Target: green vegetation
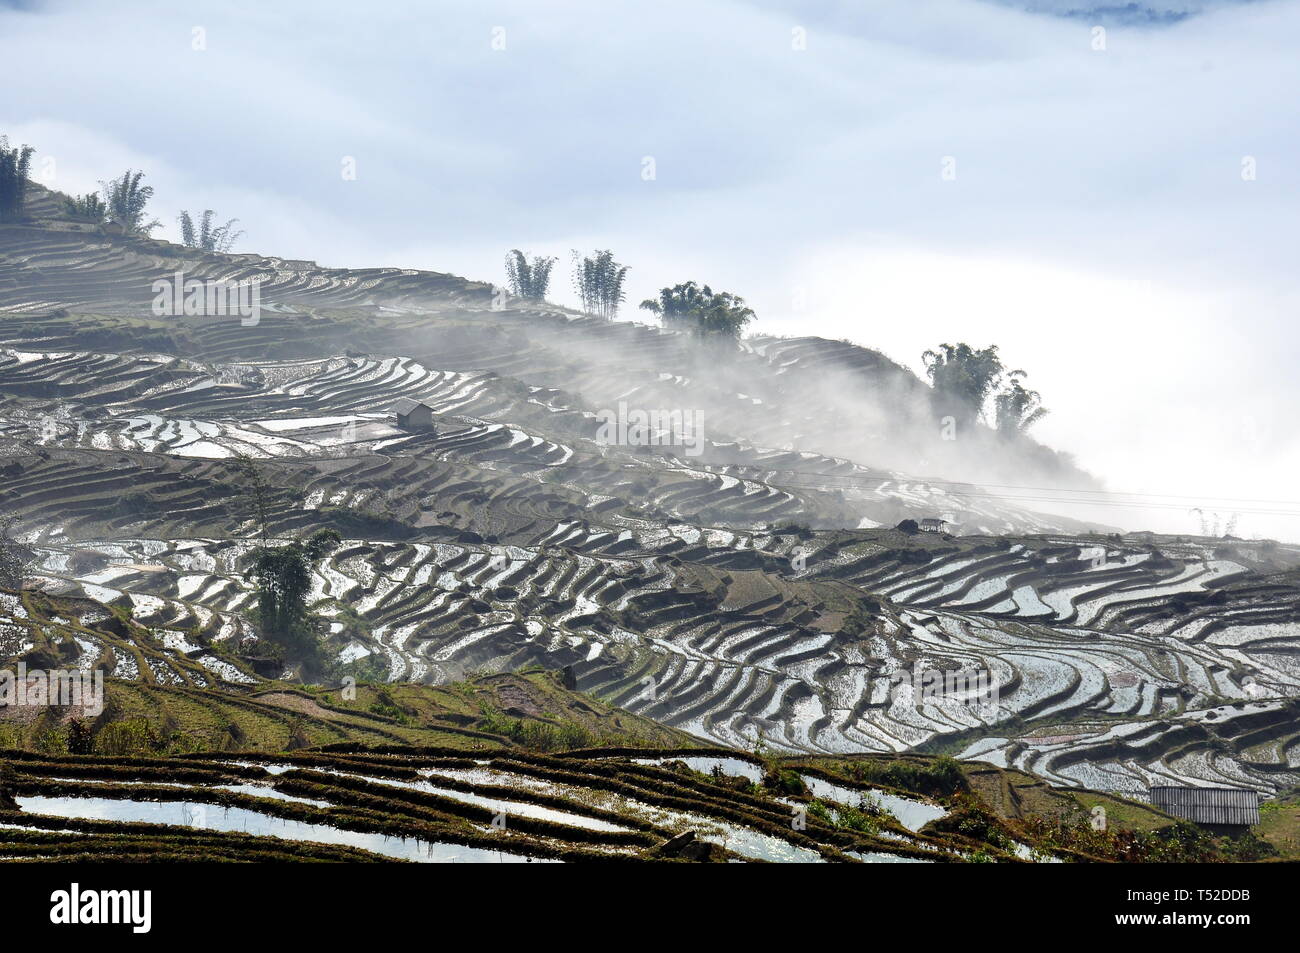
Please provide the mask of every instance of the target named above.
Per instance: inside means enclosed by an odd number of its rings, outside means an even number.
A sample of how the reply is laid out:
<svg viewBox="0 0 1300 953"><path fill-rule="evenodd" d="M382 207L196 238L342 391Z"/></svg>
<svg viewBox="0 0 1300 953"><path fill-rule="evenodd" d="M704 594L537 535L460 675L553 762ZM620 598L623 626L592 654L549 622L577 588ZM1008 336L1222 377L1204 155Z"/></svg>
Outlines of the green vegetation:
<svg viewBox="0 0 1300 953"><path fill-rule="evenodd" d="M248 571L256 583L258 600L257 623L261 636L278 649L272 657L282 656L286 661L302 663L306 675L320 675L327 666L320 652L320 641L308 612L306 598L311 582L311 563L333 552L341 543L340 533L332 528L319 528L305 540L274 547L268 545L268 524L270 519L271 495L256 463L249 457L241 455L235 459L235 466L248 485L253 519L258 531L258 546Z"/></svg>
<svg viewBox="0 0 1300 953"><path fill-rule="evenodd" d="M494 711L485 716L483 723L484 730L501 735L526 750L544 752L572 750L597 746L613 742L628 743L629 739L614 737L599 738L586 729L571 722L563 722L554 725L520 718L512 719Z"/></svg>
<svg viewBox="0 0 1300 953"><path fill-rule="evenodd" d="M998 432L1005 437L1013 438L1025 433L1030 426L1047 415L1048 411L1041 406L1041 398L1038 392L1026 389L1020 380L1026 375L1021 369L1009 372L1004 389L994 398L995 410L995 426Z"/></svg>
<svg viewBox="0 0 1300 953"><path fill-rule="evenodd" d="M16 775L11 765L5 761L0 761L0 810L17 810L17 803L13 800L16 787Z"/></svg>
<svg viewBox="0 0 1300 953"><path fill-rule="evenodd" d="M238 239L244 235L243 231L235 232L234 227L239 219L232 219L217 228L213 226L214 213L212 209L203 210L197 228L189 212L183 210L178 218L182 234L182 243L189 248L211 253L227 253Z"/></svg>
<svg viewBox="0 0 1300 953"><path fill-rule="evenodd" d="M1006 370L999 356L997 344L977 350L964 343L953 345L944 342L937 351L927 350L922 355L927 374L933 386L937 409L941 414L952 416L962 427L969 427L985 416L986 405L992 402L995 430L1006 437L1017 437L1047 414L1038 392L1026 389L1022 382L1027 373L1022 370Z"/></svg>
<svg viewBox="0 0 1300 953"><path fill-rule="evenodd" d="M1253 862L1276 855L1276 849L1251 832L1231 837L1214 837L1196 825L1181 821L1156 830L1135 830L1110 826L1099 830L1085 820L1050 820L1036 816L1023 820L1021 827L1035 842L1047 849L1067 849L1094 859L1130 863L1200 863L1218 861Z"/></svg>
<svg viewBox="0 0 1300 953"><path fill-rule="evenodd" d="M898 600L911 604L904 575L941 558L930 580L953 571L961 585L942 584L957 601L970 591L984 558L1060 590L1088 551L1062 535L943 538L939 533L907 538L898 529L812 530L811 526L843 525L852 505L823 503L818 496L760 501L746 513L711 499L680 471L614 451L599 460L556 461L550 447L528 452L548 484L539 488L517 459L497 467L502 454L384 453L276 457L247 464L253 492L243 493L231 461L146 451L146 443L71 441L65 424L61 441L17 449L5 508L24 515L24 526L52 525L41 547L63 552L67 562L49 561L45 571L66 579L116 565L100 578L115 589L86 587L112 604L20 591L12 610L6 651L48 667L80 665L131 676L109 685L110 703L102 719L54 710L28 722L0 711L0 742L34 753L161 758L190 753L309 751L337 744L384 767L415 771L415 747L436 747L474 773L472 751L504 752L562 785L565 772L596 779L620 797L660 795L679 811L757 818L789 832L789 806L809 802L809 825L826 851L882 846L852 835L894 831L889 817L855 805L842 810L812 798L801 759L759 748L763 771L742 776L693 772L668 779L645 755L699 742L573 691L578 684L653 714L713 732L727 719L765 712L784 723L810 693L829 703L828 688L783 675L791 663L836 679L813 658L831 633L868 644L828 646L832 660L881 674L917 660L919 631L900 622L902 607L872 594L886 578ZM166 346L172 327L141 314L96 317L83 336L97 352L119 341L125 354L164 349L178 360L147 363L146 371L102 369L65 378L58 366L46 376L28 360L8 369L18 384L10 399L16 415L57 395L89 423L122 420L121 405L133 393L156 408L163 394L173 413L208 413L175 405L181 394L197 394L198 409L246 404L249 420L289 411L285 391L311 392L317 383L262 357L301 355L350 380L366 355L404 353L403 343L419 338L422 361L446 347L459 367L484 343L505 357L482 358L508 375L528 333L511 314L496 323L457 305L444 320L359 304L306 314L274 312L257 332L196 326L192 338ZM1114 842L1093 844L1077 829L1088 792L1046 793L1014 772L991 769L976 789L970 764L912 755L806 759L860 793L867 786L937 799L956 816L950 829L934 828L920 844L958 845L974 859L1005 860L1008 847L1049 843L1026 826L1035 815L1063 852L1125 854ZM36 244L65 242L69 260L80 261L79 244L95 249L84 268L92 291L121 258L135 293L142 259L167 266L193 258L181 248L157 246L135 256L142 243L90 239L64 224L47 235L9 227L4 234ZM659 521L734 523L738 513L766 528L749 537L772 539L720 553L714 532L666 547L605 532L641 505ZM581 425L573 410L592 403L559 390L528 384L521 378L492 376L476 411L511 418L510 401L529 413L526 422L558 415L562 422L536 428L555 437ZM647 645L661 634L694 638L698 619L714 620L744 641L718 676L671 678L675 671ZM741 299L690 283L666 289L646 308L707 337L713 306L751 318ZM1284 750L1294 730L1259 718L1236 733L1207 727L1208 743L1192 736L1188 752L1203 748L1266 763L1255 751ZM6 317L11 339L57 354L83 345L76 321L60 310ZM538 660L569 667L565 691L541 673L483 676L450 688L379 684L392 671L413 678L442 678L464 666L524 666ZM1113 828L1132 831L1138 860L1161 855L1174 822L1138 804L1110 799ZM993 399L1002 431L1020 433L1044 412L1016 370L980 392ZM999 737L1041 732L1074 718L1104 725L1134 713L1095 715L1087 699L1045 714L1040 706L997 723ZM329 579L334 605L308 604L310 563L342 536L355 540ZM378 397L350 384L327 387L298 409L323 414L368 408ZM1164 601L1174 613L1244 601L1227 584L1198 593L1176 593ZM1107 570L1108 585L1121 592L1133 589L1152 566L1178 567L1202 556L1162 556L1152 543L1152 555L1140 571ZM255 562L259 628L278 643L278 655L232 615L245 605L247 560ZM284 646L334 660L298 676L331 685L301 685L283 673ZM482 287L404 274L396 288L415 295L427 287L465 289L461 302L482 302ZM878 714L865 696L810 730L829 733ZM1162 611L1144 604L1120 608L1110 632L1127 634ZM810 540L814 572L789 572L792 543ZM1245 839L1206 847L1214 856L1249 855L1258 848ZM336 650L352 639L376 651L343 664ZM499 552L477 545L484 540L510 547L508 573L491 566ZM666 691L647 705L637 683L650 674ZM933 744L958 752L969 747L940 725ZM1278 605L1289 614L1292 601L1252 595L1251 612ZM917 614L909 617L941 638L957 631ZM535 379L563 384L564 356ZM993 622L1008 631L1051 628L1032 620ZM340 499L378 508L382 513L316 504ZM1257 588L1289 595L1295 587L1275 577ZM890 525L912 508L871 510ZM318 643L323 610L340 625ZM599 756L578 750L597 745L635 750ZM1171 658L1152 670L1182 673L1170 638ZM916 602L925 607L938 584L927 582ZM680 341L659 341L672 360L681 352ZM592 324L550 316L544 326ZM366 790L376 813L391 803ZM31 300L60 302L53 292L30 293ZM1295 815L1269 806L1266 820ZM542 535L549 523L576 531ZM1240 684L1246 668L1233 668L1226 675ZM420 545L393 545L393 538L415 538ZM198 232L216 232L206 214ZM605 383L575 384L598 394ZM93 554L72 551L79 545L99 546ZM535 258L527 280L537 281ZM253 502L251 521L241 506Z"/></svg>
<svg viewBox="0 0 1300 953"><path fill-rule="evenodd" d="M13 529L17 522L17 517L11 513L0 518L0 587L15 590L21 590L24 579L34 558L30 550L15 539Z"/></svg>
<svg viewBox="0 0 1300 953"><path fill-rule="evenodd" d="M259 626L264 636L295 654L300 660L314 659L317 639L309 624L306 599L311 583L311 564L334 550L342 542L337 532L327 529L315 531L305 542L295 542L279 547L260 547L254 556L249 572L257 584Z"/></svg>
<svg viewBox="0 0 1300 953"><path fill-rule="evenodd" d="M0 721L0 811L5 822L39 827L44 833L23 834L5 848L37 854L97 850L112 860L138 837L184 851L183 837L211 838L204 851L269 849L245 835L85 820L70 823L15 811L14 796L85 794L83 779L96 781L96 796L171 801L198 800L336 826L467 843L492 820L492 809L431 793L381 783L419 781L426 766L456 769L439 777L439 786L490 797L507 797L614 822L636 834L605 832L510 813L508 829L518 850L563 841L654 849L658 859L720 859L717 849L679 853L663 840L688 835L685 828L658 829L645 814L625 813L629 800L694 815L746 827L840 861L846 851L887 851L936 861L1011 862L1025 853L1081 862L1239 862L1274 858L1280 853L1264 825L1296 813L1294 801L1265 809L1260 835L1216 836L1119 797L1052 788L1029 774L945 758L769 756L763 760L764 781L688 769L677 757L737 757L737 752L694 746L691 737L566 689L554 672L478 676L446 687L360 684L354 690L266 683L248 695L110 680L104 713L97 719L59 719L54 709L34 722ZM937 800L948 812L914 833L869 796L870 789ZM803 779L810 773L863 790L859 804L812 798ZM332 805L321 808L213 787L251 782ZM501 788L504 778L456 776L458 771L485 769L544 781L550 790L527 784ZM1111 830L1093 830L1082 797L1106 798ZM790 805L806 806L807 828L791 828ZM266 761L290 762L292 769L269 777L257 766ZM115 833L110 851L93 834ZM290 856L305 845L285 844Z"/></svg>
<svg viewBox="0 0 1300 953"><path fill-rule="evenodd" d="M107 220L120 225L127 235L147 235L162 224L156 219L145 221L145 209L154 192L153 187L140 185L144 175L142 171L133 172L129 169L118 178L101 184L104 193Z"/></svg>
<svg viewBox="0 0 1300 953"><path fill-rule="evenodd" d="M809 804L808 813L833 827L877 836L882 828L882 820L892 815L868 801L860 808L843 805L828 805L821 801L813 799Z"/></svg>
<svg viewBox="0 0 1300 953"><path fill-rule="evenodd" d="M31 157L34 150L29 145L10 147L7 136L0 136L0 221L11 221L21 219L24 211Z"/></svg>
<svg viewBox="0 0 1300 953"><path fill-rule="evenodd" d="M523 253L517 249L513 249L506 255L505 264L508 279L512 292L515 296L530 300L539 301L544 300L548 289L551 271L556 258L535 256L530 263Z"/></svg>
<svg viewBox="0 0 1300 953"><path fill-rule="evenodd" d="M932 384L941 412L955 417L958 423L965 426L973 425L981 416L986 402L1003 374L1003 367L996 344L977 351L964 343L953 345L945 343L939 346L939 351L926 350L922 356L927 374Z"/></svg>
<svg viewBox="0 0 1300 953"><path fill-rule="evenodd" d="M644 299L639 307L658 316L665 328L675 328L689 331L702 340L711 341L737 339L745 327L755 316L753 311L745 306L744 299L726 292L715 292L707 285L699 286L693 281L660 290L658 299Z"/></svg>
<svg viewBox="0 0 1300 953"><path fill-rule="evenodd" d="M878 786L917 793L932 797L943 797L970 790L959 762L948 756L932 757L875 759L871 758L857 758L831 762L816 759L808 763L858 784Z"/></svg>
<svg viewBox="0 0 1300 953"><path fill-rule="evenodd" d="M1277 852L1278 856L1289 861L1300 861L1300 789L1293 789L1261 804L1261 822L1254 832Z"/></svg>
<svg viewBox="0 0 1300 953"><path fill-rule="evenodd" d="M115 179L100 182L102 194L91 193L63 198L63 210L70 218L96 224L110 222L119 225L128 235L147 235L162 224L156 219L146 221L146 208L154 193L153 187L141 184L145 172L128 170ZM28 145L10 147L7 137L0 135L0 221L15 221L23 217L29 182L30 163L34 150ZM183 244L187 247L206 252L226 253L244 233L233 230L238 219L232 219L220 226L213 226L214 213L211 209L203 211L197 225L187 210L179 216Z"/></svg>
<svg viewBox="0 0 1300 953"><path fill-rule="evenodd" d="M774 765L765 772L763 779L763 786L779 795L807 795L807 788L799 774L795 771L782 768L778 765Z"/></svg>
<svg viewBox="0 0 1300 953"><path fill-rule="evenodd" d="M614 260L612 250L598 250L590 257L581 257L575 249L572 253L573 265L573 282L580 299L583 311L591 315L613 321L626 296L623 287L628 268Z"/></svg>
<svg viewBox="0 0 1300 953"><path fill-rule="evenodd" d="M927 830L952 833L982 845L989 845L1000 851L1014 853L1015 838L1005 822L980 801L966 792L952 800L953 810L946 816L930 824Z"/></svg>
<svg viewBox="0 0 1300 953"><path fill-rule="evenodd" d="M98 224L103 222L107 213L107 209L101 196L96 193L88 193L82 196L66 198L64 202L64 210L70 217Z"/></svg>
<svg viewBox="0 0 1300 953"><path fill-rule="evenodd" d="M691 736L566 689L553 674L536 670L523 673L478 676L442 687L363 681L349 687L302 685L263 681L247 694L106 678L104 711L96 718L63 718L61 709L52 708L31 722L0 718L0 749L63 754L79 749L98 755L167 756L202 751L277 751L339 743L453 747L468 751L517 749L545 752L614 744L642 748L691 745Z"/></svg>

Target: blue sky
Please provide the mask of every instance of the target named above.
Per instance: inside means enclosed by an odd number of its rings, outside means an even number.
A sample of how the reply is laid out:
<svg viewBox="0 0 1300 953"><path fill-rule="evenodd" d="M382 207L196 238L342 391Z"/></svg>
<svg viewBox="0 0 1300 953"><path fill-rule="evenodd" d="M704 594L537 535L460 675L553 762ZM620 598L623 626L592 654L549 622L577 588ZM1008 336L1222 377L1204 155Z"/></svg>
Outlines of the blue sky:
<svg viewBox="0 0 1300 953"><path fill-rule="evenodd" d="M760 316L754 331L850 338L918 368L920 351L941 341L996 342L1053 409L1037 432L1119 489L1283 500L1300 498L1298 277L1300 4L1292 0L1091 4L1069 0L878 0L868 3L685 2L268 3L54 2L0 3L0 55L9 65L0 131L37 147L36 173L64 191L82 192L129 166L146 169L167 238L182 207L241 219L242 249L349 266L404 265L499 281L508 247L560 256L551 297L568 304L567 250L611 247L630 267L629 302L692 277L746 296ZM1243 516L1239 533L1300 538L1300 522ZM1153 526L1192 531L1189 514L1152 513ZM356 181L341 178L342 157L356 158Z"/></svg>

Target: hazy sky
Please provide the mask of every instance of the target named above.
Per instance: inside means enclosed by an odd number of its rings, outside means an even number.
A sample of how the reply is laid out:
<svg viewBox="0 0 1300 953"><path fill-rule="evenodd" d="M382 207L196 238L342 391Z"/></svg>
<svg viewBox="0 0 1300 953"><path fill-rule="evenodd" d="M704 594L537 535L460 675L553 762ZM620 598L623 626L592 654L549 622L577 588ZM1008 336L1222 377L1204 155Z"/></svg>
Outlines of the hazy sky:
<svg viewBox="0 0 1300 953"><path fill-rule="evenodd" d="M239 249L315 260L334 266L415 266L499 282L508 247L559 256L551 298L569 304L568 249L610 247L631 267L627 309L659 287L693 278L744 295L759 314L754 332L849 337L919 369L919 352L942 341L999 344L1009 365L1025 368L1052 411L1036 433L1122 491L1300 501L1299 269L1300 195L1300 3L1167 0L1089 8L1087 0L875 0L868 2L662 2L266 3L85 3L0 0L0 61L7 63L0 132L37 147L36 175L62 191L84 192L129 166L146 170L164 237L177 238L177 211L211 207L248 231ZM1192 501L1170 500L1148 514L1096 511L1097 520L1193 532ZM1237 534L1300 539L1300 519L1243 512ZM346 156L356 159L355 182L340 175ZM1300 507L1241 502L1241 510Z"/></svg>

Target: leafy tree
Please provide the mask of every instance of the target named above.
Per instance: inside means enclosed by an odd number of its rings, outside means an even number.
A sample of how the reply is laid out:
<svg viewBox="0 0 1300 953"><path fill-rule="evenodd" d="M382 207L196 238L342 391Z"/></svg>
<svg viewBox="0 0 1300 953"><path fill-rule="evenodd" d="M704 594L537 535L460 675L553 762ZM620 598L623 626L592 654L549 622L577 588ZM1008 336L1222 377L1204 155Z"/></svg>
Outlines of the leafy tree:
<svg viewBox="0 0 1300 953"><path fill-rule="evenodd" d="M79 197L65 198L64 203L65 212L72 217L98 223L104 221L107 210L101 197L95 193L89 193Z"/></svg>
<svg viewBox="0 0 1300 953"><path fill-rule="evenodd" d="M544 299L548 289L551 270L556 258L535 256L530 263L519 249L513 249L506 257L505 266L512 293L518 297L540 301Z"/></svg>
<svg viewBox="0 0 1300 953"><path fill-rule="evenodd" d="M231 219L221 226L213 227L214 210L208 209L203 211L197 230L189 212L183 210L178 218L181 228L183 244L188 248L200 250L205 252L222 253L228 252L236 241L244 235L243 231L233 231L238 219Z"/></svg>
<svg viewBox="0 0 1300 953"><path fill-rule="evenodd" d="M156 219L145 222L145 209L154 192L152 186L143 186L139 183L145 173L128 170L119 178L106 182L101 181L107 213L107 220L121 225L126 234L147 234L162 224Z"/></svg>
<svg viewBox="0 0 1300 953"><path fill-rule="evenodd" d="M743 299L726 293L721 293L716 296L712 305L701 315L696 332L699 336L708 339L718 339L737 340L744 328L755 316L753 311L745 306Z"/></svg>
<svg viewBox="0 0 1300 953"><path fill-rule="evenodd" d="M13 528L17 522L17 515L10 514L0 519L0 586L12 590L21 590L24 580L33 562L33 553L14 538Z"/></svg>
<svg viewBox="0 0 1300 953"><path fill-rule="evenodd" d="M1026 432L1031 426L1049 412L1041 406L1041 397L1038 392L1026 389L1022 383L1022 378L1026 376L1024 370L1013 370L1007 376L1007 383L994 399L997 431L1002 435L1009 438L1016 437Z"/></svg>
<svg viewBox="0 0 1300 953"><path fill-rule="evenodd" d="M669 288L661 289L658 299L647 299L641 302L640 308L651 312L657 316L665 327L689 328L695 323L696 315L707 306L706 294L711 297L711 293L706 285L703 289L692 280Z"/></svg>
<svg viewBox="0 0 1300 953"><path fill-rule="evenodd" d="M336 549L342 540L333 529L318 530L305 541L295 541L283 546L269 546L267 541L270 495L252 458L240 454L234 464L251 485L255 521L259 529L258 547L252 559L248 574L255 580L258 599L258 624L263 637L288 649L311 667L319 666L318 646L310 625L306 601L311 582L311 563Z"/></svg>
<svg viewBox="0 0 1300 953"><path fill-rule="evenodd" d="M251 574L257 583L259 619L263 633L273 640L291 645L304 640L307 635L307 613L306 598L311 582L311 563L335 550L341 542L338 532L322 528L304 542L296 541L285 546L259 548L252 561Z"/></svg>
<svg viewBox="0 0 1300 953"><path fill-rule="evenodd" d="M28 176L33 148L26 145L10 148L7 136L0 136L0 220L15 220L21 218L23 214L28 183Z"/></svg>
<svg viewBox="0 0 1300 953"><path fill-rule="evenodd" d="M931 383L946 412L951 414L964 424L973 424L981 415L988 399L1001 380L1004 370L996 344L977 351L964 343L953 345L945 343L939 346L939 351L926 350L922 356Z"/></svg>
<svg viewBox="0 0 1300 953"><path fill-rule="evenodd" d="M700 286L693 281L660 290L659 298L643 300L639 307L657 315L666 328L678 328L691 331L702 339L737 339L745 326L755 317L754 312L746 306L743 298L724 292L714 292L708 285Z"/></svg>
<svg viewBox="0 0 1300 953"><path fill-rule="evenodd" d="M589 314L611 320L616 316L619 307L625 298L623 285L628 268L615 261L611 250L596 251L592 257L581 257L575 249L572 256L574 266L573 281L584 311Z"/></svg>

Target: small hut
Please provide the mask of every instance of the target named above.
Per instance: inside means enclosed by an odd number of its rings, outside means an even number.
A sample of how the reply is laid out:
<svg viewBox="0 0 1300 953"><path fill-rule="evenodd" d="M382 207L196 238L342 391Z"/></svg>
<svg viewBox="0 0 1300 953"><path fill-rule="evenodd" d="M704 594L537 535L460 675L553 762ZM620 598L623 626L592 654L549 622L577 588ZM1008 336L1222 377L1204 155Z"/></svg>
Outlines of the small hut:
<svg viewBox="0 0 1300 953"><path fill-rule="evenodd" d="M405 430L433 430L433 410L427 405L409 398L400 398L394 403L392 410L397 419L397 426Z"/></svg>

